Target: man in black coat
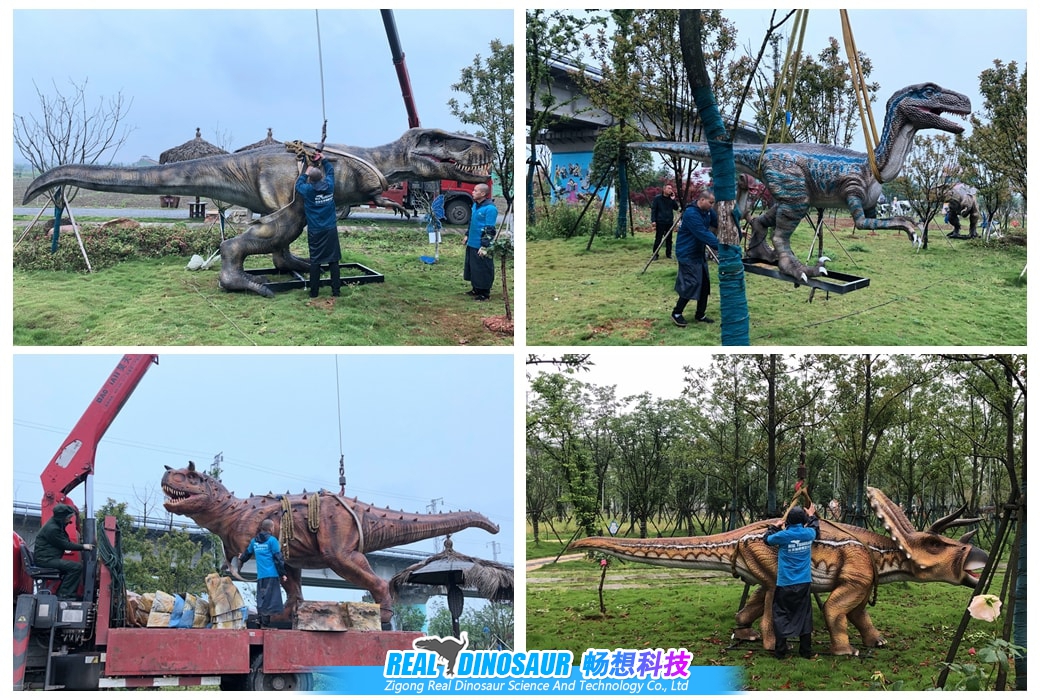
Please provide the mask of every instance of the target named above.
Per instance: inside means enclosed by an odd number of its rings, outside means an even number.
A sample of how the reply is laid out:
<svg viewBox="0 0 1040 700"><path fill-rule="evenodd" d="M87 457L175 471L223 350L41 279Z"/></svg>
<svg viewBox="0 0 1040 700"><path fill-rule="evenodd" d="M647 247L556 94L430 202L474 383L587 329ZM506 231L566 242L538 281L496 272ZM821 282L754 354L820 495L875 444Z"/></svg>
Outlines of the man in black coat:
<svg viewBox="0 0 1040 700"><path fill-rule="evenodd" d="M654 258L656 259L663 239L665 247L666 258L672 258L672 238L670 231L674 222L674 211L678 211L679 207L673 186L669 183L664 186L663 192L655 196L651 203L651 221L655 226Z"/></svg>
<svg viewBox="0 0 1040 700"><path fill-rule="evenodd" d="M52 517L44 524L36 538L34 546L34 560L37 566L55 569L61 571L61 582L57 595L62 598L74 598L78 589L83 567L81 562L63 559L65 551L81 551L94 549L94 545L75 542L71 541L65 529L77 513L70 505L58 504L54 507Z"/></svg>

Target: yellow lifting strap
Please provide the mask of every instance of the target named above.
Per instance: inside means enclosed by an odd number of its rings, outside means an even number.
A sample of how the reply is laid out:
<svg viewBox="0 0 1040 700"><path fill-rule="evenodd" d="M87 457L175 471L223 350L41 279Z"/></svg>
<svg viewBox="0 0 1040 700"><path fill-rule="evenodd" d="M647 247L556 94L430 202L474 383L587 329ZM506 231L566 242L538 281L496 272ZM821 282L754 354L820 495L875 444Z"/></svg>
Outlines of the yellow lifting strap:
<svg viewBox="0 0 1040 700"><path fill-rule="evenodd" d="M760 169L765 154L766 148L770 142L769 137L782 96L786 97L786 103L790 104L793 97L794 88L797 82L798 67L800 63L808 14L809 10L796 10L791 42L789 42L784 64L781 73L782 77L781 82L774 91L774 97L769 118L767 133L763 141L759 164ZM787 133L787 120L784 118L779 142L783 143ZM793 48L797 43L797 49Z"/></svg>
<svg viewBox="0 0 1040 700"><path fill-rule="evenodd" d="M853 87L855 91L862 124L868 159L874 177L880 183L882 179L876 162L875 151L879 143L879 138L871 110L867 88L853 34L847 10L840 10L844 42L849 64Z"/></svg>

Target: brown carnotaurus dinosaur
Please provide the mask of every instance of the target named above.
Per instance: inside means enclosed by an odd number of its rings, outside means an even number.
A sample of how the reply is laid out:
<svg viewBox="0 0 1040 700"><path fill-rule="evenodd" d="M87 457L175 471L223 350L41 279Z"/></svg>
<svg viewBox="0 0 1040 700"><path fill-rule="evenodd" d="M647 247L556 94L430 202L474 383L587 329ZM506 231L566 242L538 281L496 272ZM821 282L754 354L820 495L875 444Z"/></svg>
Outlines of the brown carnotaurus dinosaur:
<svg viewBox="0 0 1040 700"><path fill-rule="evenodd" d="M246 499L237 498L215 479L196 470L193 461L184 469L167 468L160 485L166 497L164 506L168 512L189 517L222 539L226 566L237 575L232 559L245 550L263 520L269 518L275 522L274 534L282 544L288 580L284 584L287 595L286 607L292 611L302 599L301 570L305 568L329 568L342 578L368 590L380 607L381 621L386 628L392 615L388 584L371 569L366 553L451 534L470 527L478 527L495 535L500 528L480 513L466 511L438 514L415 514L381 508L325 491L309 494L252 496Z"/></svg>
<svg viewBox="0 0 1040 700"><path fill-rule="evenodd" d="M854 655L858 653L849 643L847 622L855 624L866 646L883 646L886 642L869 617L866 608L877 585L897 581L940 582L974 587L979 579L971 570L983 567L988 559L986 553L969 543L974 531L955 541L940 534L944 529L967 522L956 519L959 512L935 522L925 532L917 532L901 509L877 489L867 487L868 500L888 532L887 536L857 527L821 520L821 536L812 546L812 591L831 593L822 609L831 638L830 649L834 655ZM699 537L634 539L598 537L584 538L573 543L569 548L602 551L630 561L682 568L728 571L735 577L760 587L736 615L737 628L747 628L760 617L764 648L772 650L775 644L771 613L777 570L777 551L762 540L767 526L776 520L767 520L715 535Z"/></svg>

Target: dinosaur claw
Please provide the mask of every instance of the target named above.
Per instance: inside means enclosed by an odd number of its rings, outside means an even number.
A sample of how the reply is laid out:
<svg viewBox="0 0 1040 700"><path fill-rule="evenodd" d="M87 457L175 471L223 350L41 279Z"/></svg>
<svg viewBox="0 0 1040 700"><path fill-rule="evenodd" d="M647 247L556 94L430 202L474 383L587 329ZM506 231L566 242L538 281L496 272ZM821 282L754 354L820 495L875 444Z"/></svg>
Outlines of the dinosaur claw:
<svg viewBox="0 0 1040 700"><path fill-rule="evenodd" d="M826 268L821 265L818 269L819 269L819 274L824 276L828 276L828 272Z"/></svg>
<svg viewBox="0 0 1040 700"><path fill-rule="evenodd" d="M818 259L818 264L822 265L823 263L831 261L831 260L832 259L827 256L820 256Z"/></svg>
<svg viewBox="0 0 1040 700"><path fill-rule="evenodd" d="M800 276L803 282L808 282L808 278L806 274L807 273L802 272Z"/></svg>

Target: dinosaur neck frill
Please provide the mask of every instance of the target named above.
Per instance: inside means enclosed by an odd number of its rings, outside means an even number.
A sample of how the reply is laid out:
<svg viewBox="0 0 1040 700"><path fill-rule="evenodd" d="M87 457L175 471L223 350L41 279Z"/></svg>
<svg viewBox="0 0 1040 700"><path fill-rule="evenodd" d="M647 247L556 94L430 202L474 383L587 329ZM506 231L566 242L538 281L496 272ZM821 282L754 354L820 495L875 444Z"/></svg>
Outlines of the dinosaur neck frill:
<svg viewBox="0 0 1040 700"><path fill-rule="evenodd" d="M493 533L499 530L481 514L469 511L443 514L418 514L372 508L358 513L364 530L364 552L376 551L390 547L406 545L425 539L449 535L470 527L477 527Z"/></svg>

